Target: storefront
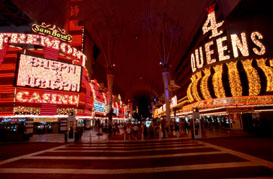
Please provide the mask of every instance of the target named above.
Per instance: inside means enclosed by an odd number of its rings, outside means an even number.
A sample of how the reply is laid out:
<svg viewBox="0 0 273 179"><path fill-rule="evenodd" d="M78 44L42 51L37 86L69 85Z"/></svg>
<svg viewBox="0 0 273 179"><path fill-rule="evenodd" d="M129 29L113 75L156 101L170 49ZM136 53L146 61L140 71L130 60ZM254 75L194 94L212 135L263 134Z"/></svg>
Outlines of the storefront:
<svg viewBox="0 0 273 179"><path fill-rule="evenodd" d="M102 86L98 83L96 79L92 79L90 85L92 90L93 98L93 113L92 118L88 119L85 119L85 126L86 128L95 127L96 125L100 125L104 122L106 114L106 105L107 103L105 94L103 86Z"/></svg>
<svg viewBox="0 0 273 179"><path fill-rule="evenodd" d="M273 45L273 36L272 32L273 28L272 19L272 14L265 12L259 1L254 1L246 6L240 3L246 3L242 0L224 20L220 9L216 3L206 9L208 14L206 18L194 38L192 44L187 51L182 60L189 63L192 73L187 90L187 96L181 97L175 109L176 116L183 118L188 118L192 117L192 109L198 107L201 119L215 121L220 125L234 129L241 129L248 130L256 125L261 125L262 120L268 119L266 123L272 126L273 94L273 53L272 49ZM164 115L164 111L157 111L157 115ZM176 80L184 79L184 76L178 76Z"/></svg>
<svg viewBox="0 0 273 179"><path fill-rule="evenodd" d="M28 125L24 124L24 130L26 134L39 133L53 133L67 130L64 122L67 118L68 111L74 110L77 117L91 115L93 100L90 98L91 94L87 69L85 67L86 56L80 51L75 48L70 46L69 43L55 37L36 34L10 33L0 33L0 107L1 125L7 126L10 125L9 129L14 128L13 122L20 127L22 122L18 120L31 121L32 131L27 131Z"/></svg>

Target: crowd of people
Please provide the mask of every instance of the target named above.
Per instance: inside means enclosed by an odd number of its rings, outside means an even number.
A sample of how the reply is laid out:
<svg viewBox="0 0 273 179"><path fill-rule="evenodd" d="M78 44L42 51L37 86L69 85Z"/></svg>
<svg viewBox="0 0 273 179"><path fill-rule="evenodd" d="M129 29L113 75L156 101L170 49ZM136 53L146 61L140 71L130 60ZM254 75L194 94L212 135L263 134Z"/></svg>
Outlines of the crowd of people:
<svg viewBox="0 0 273 179"><path fill-rule="evenodd" d="M197 136L199 132L199 124L200 124L202 129L201 133L205 133L206 128L213 128L230 127L225 124L226 118L201 118L199 123L200 120L195 120L194 127L193 126L193 121L190 117L189 119L184 118L180 118L178 123L176 120L167 121L166 119L155 119L147 121L142 120L140 121L136 121L118 122L114 121L110 124L104 123L103 125L98 122L103 129L103 131L108 133L109 136L118 135L125 135L126 139L132 140L143 139L149 139L173 137L178 137L184 135L189 135L189 134L193 135L194 131Z"/></svg>
<svg viewBox="0 0 273 179"><path fill-rule="evenodd" d="M113 123L108 125L108 130L109 136L116 135L120 135L122 134L127 136L125 137L129 140L148 139L161 138L174 137L178 137L184 134L188 134L189 130L189 124L185 121L177 122L173 121L169 122L168 123L166 119L164 119L160 121L151 121L148 126L146 122L147 121L139 122L133 122Z"/></svg>

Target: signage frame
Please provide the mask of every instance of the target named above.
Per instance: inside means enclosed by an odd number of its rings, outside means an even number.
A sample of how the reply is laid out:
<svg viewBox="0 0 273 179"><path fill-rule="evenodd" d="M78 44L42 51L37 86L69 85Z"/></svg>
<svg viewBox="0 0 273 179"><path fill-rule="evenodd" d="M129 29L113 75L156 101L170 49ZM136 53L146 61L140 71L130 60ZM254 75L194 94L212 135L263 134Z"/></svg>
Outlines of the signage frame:
<svg viewBox="0 0 273 179"><path fill-rule="evenodd" d="M58 91L63 92L61 91L67 92L80 93L81 91L82 80L82 76L83 70L81 65L66 63L67 62L58 61L46 58L45 58L31 55L19 53L17 55L16 69L15 71L14 84L13 82L14 87L33 88L32 89L34 88L42 90L49 90ZM62 90L47 88L34 87L28 86L21 86L17 85L18 83L19 70L20 66L21 55L23 55L39 58L51 61L54 61L67 64L71 65L78 66L80 67L80 71L81 75L80 73L79 86L79 90L77 91L70 91Z"/></svg>

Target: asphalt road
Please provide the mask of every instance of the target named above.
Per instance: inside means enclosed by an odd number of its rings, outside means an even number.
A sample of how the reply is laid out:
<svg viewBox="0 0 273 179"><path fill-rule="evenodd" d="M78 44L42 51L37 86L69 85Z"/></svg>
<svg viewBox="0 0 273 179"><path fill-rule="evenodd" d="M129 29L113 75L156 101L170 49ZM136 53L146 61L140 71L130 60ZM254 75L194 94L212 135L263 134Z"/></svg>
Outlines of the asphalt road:
<svg viewBox="0 0 273 179"><path fill-rule="evenodd" d="M273 178L273 138L239 137L231 137L233 138L209 139L201 140L181 139L177 140L145 141L146 142L137 141L129 143L117 142L84 144L80 143L73 144L31 143L2 143L0 149L0 178L10 178L14 179L29 178L64 178L68 179L77 178L133 178L141 179L148 178L233 178L246 178L259 177Z"/></svg>

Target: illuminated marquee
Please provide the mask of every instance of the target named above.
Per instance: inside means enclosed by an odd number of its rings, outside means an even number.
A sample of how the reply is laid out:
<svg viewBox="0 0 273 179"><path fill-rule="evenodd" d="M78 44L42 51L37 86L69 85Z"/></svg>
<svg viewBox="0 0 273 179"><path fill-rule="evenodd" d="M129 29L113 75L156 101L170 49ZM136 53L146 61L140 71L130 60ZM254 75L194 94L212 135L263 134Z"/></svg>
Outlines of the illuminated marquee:
<svg viewBox="0 0 273 179"><path fill-rule="evenodd" d="M49 35L53 37L56 37L63 41L70 42L72 41L72 36L70 34L66 34L65 31L65 29L61 29L55 25L47 24L43 22L41 25L35 24L32 25L32 31L39 34L44 35Z"/></svg>
<svg viewBox="0 0 273 179"><path fill-rule="evenodd" d="M25 91L27 90L21 91L20 90L16 92L15 100L18 102L29 103L44 103L55 104L66 105L70 105L77 106L79 102L79 98L78 95L73 95L63 94L49 93L35 92Z"/></svg>
<svg viewBox="0 0 273 179"><path fill-rule="evenodd" d="M97 112L105 112L105 104L101 103L97 101L94 101L94 111Z"/></svg>
<svg viewBox="0 0 273 179"><path fill-rule="evenodd" d="M114 108L114 113L117 115L119 115L119 110L116 108Z"/></svg>
<svg viewBox="0 0 273 179"><path fill-rule="evenodd" d="M21 53L18 70L17 81L16 85L26 87L35 87L49 89L67 91L76 92L80 92L81 78L81 66L55 61L49 60L42 58L25 55Z"/></svg>
<svg viewBox="0 0 273 179"><path fill-rule="evenodd" d="M193 51L190 56L191 62L192 71L194 72L199 69L203 68L204 66L214 64L214 63L228 60L236 58L240 56L247 57L249 56L251 51L256 55L260 56L265 54L266 50L265 45L260 41L263 39L263 35L259 31L254 31L248 34L245 32L235 34L235 33L228 35L219 36L223 34L223 30L218 29L223 26L224 21L217 23L214 9L214 5L208 9L207 8L208 14L207 19L203 25L202 30L204 35L205 34L211 31L211 36L209 36L209 39L220 36L218 39L211 40L200 46ZM228 46L228 41L231 41L231 47ZM246 39L250 39L249 41Z"/></svg>
<svg viewBox="0 0 273 179"><path fill-rule="evenodd" d="M87 58L83 53L75 48L64 42L61 42L59 39L47 36L40 35L34 34L14 33L0 33L0 50L4 49L4 44L8 43L13 44L23 44L36 45L44 47L51 48L57 50L66 55L70 55L77 58L81 62L82 66L85 66L85 61L86 63Z"/></svg>

